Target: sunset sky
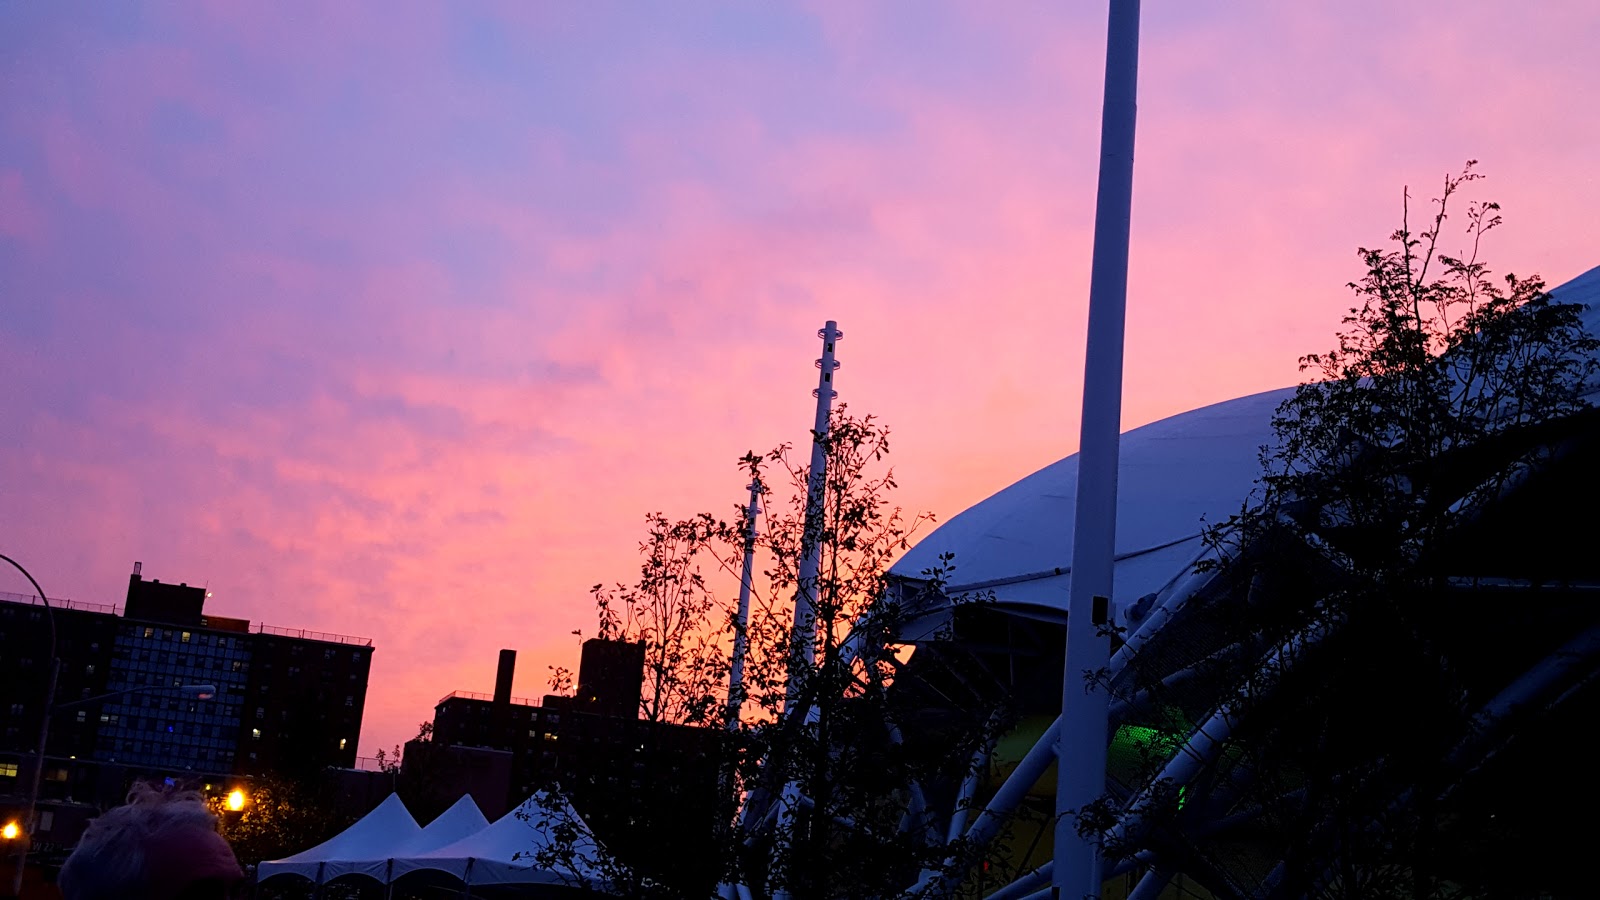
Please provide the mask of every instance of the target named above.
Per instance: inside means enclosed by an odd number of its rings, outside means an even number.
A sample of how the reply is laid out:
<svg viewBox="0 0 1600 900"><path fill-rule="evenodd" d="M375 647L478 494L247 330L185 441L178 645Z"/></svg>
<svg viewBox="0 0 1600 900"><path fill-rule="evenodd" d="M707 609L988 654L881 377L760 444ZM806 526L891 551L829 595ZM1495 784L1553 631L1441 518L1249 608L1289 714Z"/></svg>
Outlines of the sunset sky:
<svg viewBox="0 0 1600 900"><path fill-rule="evenodd" d="M577 629L594 632L588 586L631 577L644 513L730 512L743 499L742 452L807 439L822 322L840 321L840 399L890 425L902 505L947 517L1075 449L1104 56L1104 2L843 3L3 3L0 12L0 551L24 563L52 596L119 604L135 559L149 578L209 585L214 613L374 639L376 648L361 754L407 739L448 690L491 690L497 649L519 649L518 696L543 694L549 664L577 664ZM1487 250L1492 267L1562 282L1600 263L1600 3L1573 2L1158 0L1145 2L1129 299L1125 426L1296 380L1296 357L1328 346L1359 270L1354 252L1397 227L1405 185L1420 212L1444 175L1475 157L1489 177L1472 195L1501 201L1506 219ZM0 590L28 592L24 579L5 571Z"/></svg>

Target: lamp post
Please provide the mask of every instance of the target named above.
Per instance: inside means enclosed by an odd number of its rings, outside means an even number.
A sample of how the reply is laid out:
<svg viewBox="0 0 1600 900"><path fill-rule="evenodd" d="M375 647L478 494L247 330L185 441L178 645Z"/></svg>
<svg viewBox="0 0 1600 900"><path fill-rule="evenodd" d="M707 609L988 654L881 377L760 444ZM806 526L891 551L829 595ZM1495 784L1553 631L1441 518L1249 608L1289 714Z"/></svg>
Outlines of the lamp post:
<svg viewBox="0 0 1600 900"><path fill-rule="evenodd" d="M20 897L27 859L33 838L37 831L37 805L41 785L51 718L56 712L129 694L181 691L205 700L216 695L217 688L213 685L144 686L118 691L57 705L55 699L60 668L57 646L58 638L54 610L41 586L21 564L2 553L0 559L18 570L31 584L47 612L49 672L42 706L36 747L20 824L6 823L3 838L18 842L9 897Z"/></svg>
<svg viewBox="0 0 1600 900"><path fill-rule="evenodd" d="M52 670L47 702L41 722L37 756L26 801L23 824L27 832L20 836L16 868L13 877L11 897L20 897L22 880L27 856L33 836L37 830L36 809L40 787L50 717L61 711L131 694L150 693L181 692L203 700L216 696L217 688L210 684L155 686L141 686L107 693L62 704L53 704L59 660L54 657L55 635L52 618ZM0 557L14 564L9 558Z"/></svg>
<svg viewBox="0 0 1600 900"><path fill-rule="evenodd" d="M20 563L0 553L0 559L14 567L29 581L46 610L49 636L48 651L49 668L34 762L24 808L23 823L26 832L19 841L10 894L14 897L20 896L27 855L36 826L35 815L48 734L49 720L56 690L59 671L59 660L57 656L57 631L53 611L42 588L29 572Z"/></svg>

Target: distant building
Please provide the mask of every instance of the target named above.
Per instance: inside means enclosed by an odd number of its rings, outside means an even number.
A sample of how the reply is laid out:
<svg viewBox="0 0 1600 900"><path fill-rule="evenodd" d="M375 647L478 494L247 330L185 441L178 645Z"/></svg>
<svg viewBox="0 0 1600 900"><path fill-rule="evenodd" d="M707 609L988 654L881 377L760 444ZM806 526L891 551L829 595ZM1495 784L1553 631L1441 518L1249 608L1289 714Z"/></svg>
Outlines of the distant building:
<svg viewBox="0 0 1600 900"><path fill-rule="evenodd" d="M101 806L119 801L133 778L174 778L215 785L239 777L270 772L297 774L355 765L373 648L368 639L273 627L205 612L205 589L143 580L136 562L123 607L52 599L60 669L41 789L40 841L70 847L88 816ZM36 598L0 593L0 817L8 818L24 803L49 669L49 614ZM209 685L215 692L204 698L179 687Z"/></svg>
<svg viewBox="0 0 1600 900"><path fill-rule="evenodd" d="M539 788L560 785L602 840L626 859L670 868L707 857L695 849L712 833L716 814L720 729L651 722L639 718L644 662L643 644L594 639L583 644L576 696L545 696L542 702L510 696L515 651L501 650L495 695L457 691L443 697L436 706L431 740L407 743L401 784L429 783L438 797L418 798L421 803L448 803L469 790L485 813L513 808ZM489 772L504 772L503 781L483 778Z"/></svg>

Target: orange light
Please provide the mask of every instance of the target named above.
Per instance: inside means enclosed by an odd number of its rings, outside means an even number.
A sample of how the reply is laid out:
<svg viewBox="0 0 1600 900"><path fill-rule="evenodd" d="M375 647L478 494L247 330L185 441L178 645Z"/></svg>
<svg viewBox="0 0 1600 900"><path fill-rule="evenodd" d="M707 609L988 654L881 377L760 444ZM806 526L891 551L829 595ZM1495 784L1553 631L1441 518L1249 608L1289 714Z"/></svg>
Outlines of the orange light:
<svg viewBox="0 0 1600 900"><path fill-rule="evenodd" d="M0 827L0 838L7 840L14 840L18 838L21 833L21 829L19 823L15 820L7 822L3 827Z"/></svg>
<svg viewBox="0 0 1600 900"><path fill-rule="evenodd" d="M243 809L246 803L247 798L242 790L236 789L229 793L226 800L227 808L231 811L239 811Z"/></svg>

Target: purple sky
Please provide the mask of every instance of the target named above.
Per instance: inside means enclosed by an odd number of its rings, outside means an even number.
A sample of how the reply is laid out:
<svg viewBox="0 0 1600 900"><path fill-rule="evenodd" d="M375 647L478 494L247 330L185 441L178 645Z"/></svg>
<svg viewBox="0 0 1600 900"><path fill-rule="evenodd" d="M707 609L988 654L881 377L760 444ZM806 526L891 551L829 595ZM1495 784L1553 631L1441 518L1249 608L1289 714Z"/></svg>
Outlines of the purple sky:
<svg viewBox="0 0 1600 900"><path fill-rule="evenodd" d="M376 639L363 754L405 738L449 689L489 690L498 647L522 650L517 694L542 694L548 664L576 662L575 628L594 629L587 587L631 577L643 512L731 511L745 484L735 464L743 451L807 438L818 326L839 319L842 399L892 426L903 504L949 516L1074 448L1103 65L1103 3L944 3L862 4L9 3L0 12L0 551L22 560L53 596L118 603L134 559L150 578L210 584L215 612ZM1508 221L1489 247L1491 265L1559 283L1597 264L1600 6L1590 2L1215 2L1146 3L1130 293L1126 425L1295 380L1295 358L1328 345L1358 271L1354 251L1396 227L1403 185L1421 203L1470 156L1491 176L1476 196L1500 199ZM21 577L0 574L0 590L26 591Z"/></svg>

